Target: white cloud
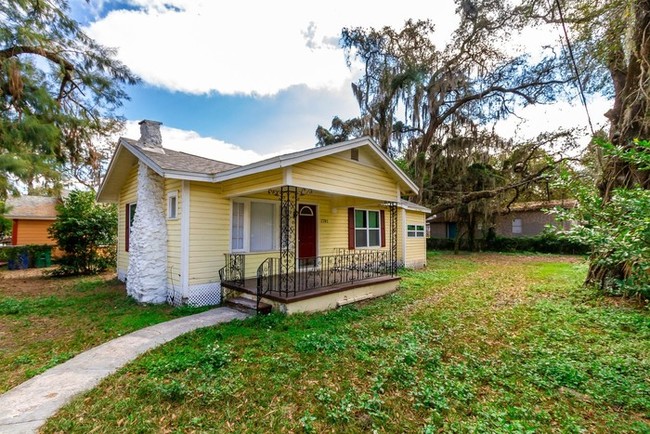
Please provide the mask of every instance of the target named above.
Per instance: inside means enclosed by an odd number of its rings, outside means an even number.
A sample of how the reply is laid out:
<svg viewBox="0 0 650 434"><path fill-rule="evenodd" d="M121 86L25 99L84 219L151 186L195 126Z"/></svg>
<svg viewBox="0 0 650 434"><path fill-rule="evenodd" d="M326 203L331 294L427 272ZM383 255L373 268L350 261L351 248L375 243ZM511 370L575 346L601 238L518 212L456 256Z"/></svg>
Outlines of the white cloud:
<svg viewBox="0 0 650 434"><path fill-rule="evenodd" d="M215 91L224 94L249 94L272 95L293 85L303 84L313 88L336 88L351 79L352 74L347 67L341 50L332 45L332 41L337 41L342 28L348 26L401 26L407 18L434 18L441 34L447 35L456 24L453 13L455 6L452 0L441 1L403 0L398 5L384 6L368 0L356 2L341 0L311 2L246 0L226 3L209 0L129 0L138 10L114 10L102 19L91 23L87 29L89 35L104 45L119 48L119 58L148 83L171 90L199 94Z"/></svg>
<svg viewBox="0 0 650 434"><path fill-rule="evenodd" d="M572 102L561 101L548 105L531 105L519 110L517 115L522 119L512 116L496 124L496 131L502 136L522 140L535 137L541 133L560 129L581 128L586 132L581 139L579 144L585 146L589 141L592 135L588 129L588 119L584 107L576 97ZM611 108L612 101L600 96L589 99L588 104L590 117L595 130L607 125L608 121L603 114Z"/></svg>
<svg viewBox="0 0 650 434"><path fill-rule="evenodd" d="M203 137L196 132L192 131L169 127L161 125L161 134L164 148L174 150L234 164L243 165L262 160L279 154L280 153L261 154L252 150L246 150L233 144L227 143L221 140L209 137ZM125 137L137 140L140 136L140 127L137 121L127 121L123 135ZM287 148L282 153L294 151Z"/></svg>

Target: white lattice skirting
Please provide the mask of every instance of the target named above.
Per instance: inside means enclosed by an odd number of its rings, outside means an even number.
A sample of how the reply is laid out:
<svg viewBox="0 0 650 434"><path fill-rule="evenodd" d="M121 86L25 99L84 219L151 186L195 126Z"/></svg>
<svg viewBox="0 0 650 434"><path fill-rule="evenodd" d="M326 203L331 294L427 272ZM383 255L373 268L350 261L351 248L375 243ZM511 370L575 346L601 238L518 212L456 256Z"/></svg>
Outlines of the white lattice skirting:
<svg viewBox="0 0 650 434"><path fill-rule="evenodd" d="M197 306L218 305L221 301L221 282L214 282L212 283L189 286L187 293L182 295L180 304L199 307Z"/></svg>
<svg viewBox="0 0 650 434"><path fill-rule="evenodd" d="M186 294L176 285L167 287L167 303L175 305L188 305L198 307L202 306L215 305L221 303L221 282L214 282L212 283L190 286ZM117 277L120 281L125 282L127 275L126 270L121 270L117 269Z"/></svg>

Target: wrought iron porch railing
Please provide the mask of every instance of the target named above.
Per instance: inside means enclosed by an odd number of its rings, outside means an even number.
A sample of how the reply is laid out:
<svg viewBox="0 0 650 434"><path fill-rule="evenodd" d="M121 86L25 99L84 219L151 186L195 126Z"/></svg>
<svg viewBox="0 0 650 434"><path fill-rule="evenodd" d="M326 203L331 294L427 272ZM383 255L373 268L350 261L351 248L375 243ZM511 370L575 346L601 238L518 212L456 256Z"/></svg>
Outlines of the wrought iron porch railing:
<svg viewBox="0 0 650 434"><path fill-rule="evenodd" d="M245 254L225 254L225 266L218 271L221 282L231 282L238 285L244 285L245 279Z"/></svg>
<svg viewBox="0 0 650 434"><path fill-rule="evenodd" d="M256 281L257 309L259 312L259 306L263 296L275 290L279 283L279 258L270 257L263 261L258 268Z"/></svg>
<svg viewBox="0 0 650 434"><path fill-rule="evenodd" d="M370 250L338 255L320 256L299 259L298 264L289 279L281 279L279 258L267 258L257 269L257 296L258 304L265 295L270 294L283 297L295 296L309 290L344 284L348 284L385 275L392 275L395 267L391 265L389 251Z"/></svg>

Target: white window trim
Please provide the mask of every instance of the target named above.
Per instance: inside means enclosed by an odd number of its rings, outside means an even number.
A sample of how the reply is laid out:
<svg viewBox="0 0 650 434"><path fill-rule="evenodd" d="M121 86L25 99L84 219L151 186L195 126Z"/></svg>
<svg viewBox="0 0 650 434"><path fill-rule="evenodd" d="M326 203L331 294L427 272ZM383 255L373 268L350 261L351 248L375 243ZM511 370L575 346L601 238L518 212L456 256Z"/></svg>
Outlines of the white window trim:
<svg viewBox="0 0 650 434"><path fill-rule="evenodd" d="M300 211L302 206L309 206L314 209L313 214L314 219L315 217L315 221L316 241L315 239L316 247L316 256L320 256L320 228L319 224L320 218L319 219L320 208L317 203L299 203L298 205L299 213L296 220L296 233L299 234L299 225ZM298 256L299 250L299 241L297 238L296 249L296 256ZM279 234L278 236L278 244L279 242ZM277 217L279 218L279 212ZM278 223L279 225L279 219Z"/></svg>
<svg viewBox="0 0 650 434"><path fill-rule="evenodd" d="M250 203L242 200L232 200L233 205L236 203L240 203L244 205L244 212L243 223L244 227L243 236L243 249L236 249L232 248L233 242L232 234L233 224L233 212L234 208L235 207L231 206L230 219L230 239L229 243L231 252L236 253L243 253L248 251L250 239L247 235L250 231L250 219L246 217L249 216L250 211Z"/></svg>
<svg viewBox="0 0 650 434"><path fill-rule="evenodd" d="M181 220L180 224L181 228L181 257L180 261L181 273L181 286L183 294L188 294L189 285L190 237L190 182L185 180L181 181L182 197L183 201L181 205Z"/></svg>
<svg viewBox="0 0 650 434"><path fill-rule="evenodd" d="M280 217L280 209L278 201L263 199L237 198L230 201L233 203L244 203L244 236L243 249L232 249L232 212L233 208L231 205L229 228L230 236L229 241L230 253L242 253L261 254L278 252L280 243L279 227ZM277 226L275 229L274 245L278 247L274 249L265 251L250 251L250 231L251 209L251 202L266 203L270 203L274 205L274 215Z"/></svg>
<svg viewBox="0 0 650 434"><path fill-rule="evenodd" d="M354 224L355 234L354 241L355 249L374 249L381 248L382 244L382 232L383 222L381 216L381 211L377 209L370 209L354 208ZM379 229L379 234L378 241L379 239L379 244L375 246L361 246L361 247L357 245L357 240L356 233L357 229L365 229L367 234L367 239L369 242L369 232L370 228L366 227L367 228L356 228L356 211L363 211L367 213L369 211L373 212L377 212L378 216L379 226L378 231ZM367 217L366 219L368 222L369 220Z"/></svg>
<svg viewBox="0 0 650 434"><path fill-rule="evenodd" d="M170 220L176 220L179 218L178 207L179 209L178 198L178 191L174 190L167 193L167 219ZM171 199L174 198L175 203L174 212L174 216L171 216L171 209L172 211L171 203Z"/></svg>
<svg viewBox="0 0 650 434"><path fill-rule="evenodd" d="M129 229L132 226L133 222L132 223L131 220L131 208L135 206L135 207L137 207L137 201L132 202L128 203L128 214L126 217L126 224L129 225ZM135 220L135 214L133 217L133 221ZM136 212L137 212L137 208L136 208Z"/></svg>
<svg viewBox="0 0 650 434"><path fill-rule="evenodd" d="M300 204L299 207L300 208L299 215L300 216L315 217L315 214L313 210L311 208L316 206L305 204ZM304 215L303 213L303 209L305 209L305 208L309 210L310 214L305 213Z"/></svg>
<svg viewBox="0 0 650 434"><path fill-rule="evenodd" d="M137 201L127 203L127 211L125 221L126 230L124 235L124 243L125 245L123 250L128 253L130 250L130 242L132 235L132 226L133 222L131 221L131 211L132 207L136 206L136 213L137 211ZM128 232L128 243L126 237L126 231ZM133 221L135 220L135 214L133 217Z"/></svg>
<svg viewBox="0 0 650 434"><path fill-rule="evenodd" d="M417 224L407 224L407 237L410 238L425 238L426 234L425 233L425 225ZM409 228L414 226L414 229Z"/></svg>
<svg viewBox="0 0 650 434"><path fill-rule="evenodd" d="M520 218L514 218L512 221L512 233L515 234L522 234L523 232L523 220ZM514 223L518 221L520 223L517 225ZM515 229L516 228L519 230L515 231Z"/></svg>

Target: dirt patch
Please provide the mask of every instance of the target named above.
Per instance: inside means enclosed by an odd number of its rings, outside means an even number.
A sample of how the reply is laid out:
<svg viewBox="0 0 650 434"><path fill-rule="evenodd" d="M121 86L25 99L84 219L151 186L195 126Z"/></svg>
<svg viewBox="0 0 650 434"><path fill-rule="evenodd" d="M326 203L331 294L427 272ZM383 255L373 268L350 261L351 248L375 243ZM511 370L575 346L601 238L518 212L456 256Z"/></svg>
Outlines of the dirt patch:
<svg viewBox="0 0 650 434"><path fill-rule="evenodd" d="M80 282L78 277L52 277L46 274L55 268L53 266L48 268L37 268L22 270L4 270L0 271L0 296L8 297L21 298L62 295L67 293L74 283ZM116 278L116 273L111 271L93 277L106 281Z"/></svg>
<svg viewBox="0 0 650 434"><path fill-rule="evenodd" d="M20 270L4 270L0 272L0 279L5 280L14 280L19 279L39 277L43 277L46 273L55 269L54 265L53 267L41 268L32 268Z"/></svg>

